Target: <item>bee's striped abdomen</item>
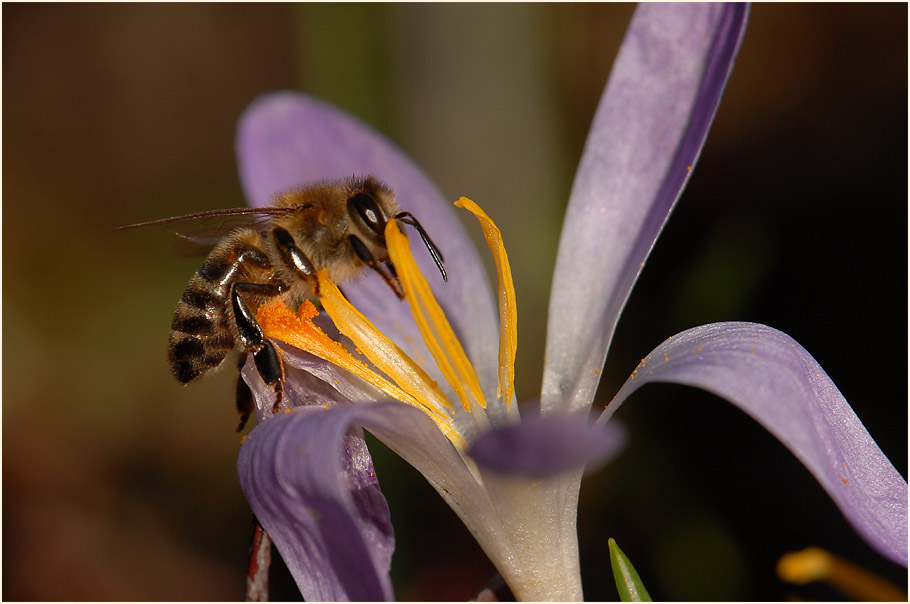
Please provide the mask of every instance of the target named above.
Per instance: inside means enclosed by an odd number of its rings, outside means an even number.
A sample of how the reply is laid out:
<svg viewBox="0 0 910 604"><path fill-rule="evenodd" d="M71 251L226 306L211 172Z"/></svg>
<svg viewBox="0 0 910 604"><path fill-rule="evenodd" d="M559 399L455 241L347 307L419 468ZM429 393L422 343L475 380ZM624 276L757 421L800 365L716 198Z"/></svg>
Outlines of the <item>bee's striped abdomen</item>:
<svg viewBox="0 0 910 604"><path fill-rule="evenodd" d="M191 278L175 312L170 333L169 358L172 371L178 381L185 384L220 365L235 346L235 331L231 324L230 303L231 287L238 279L252 277L246 267L269 268L268 256L254 246L258 235L254 232L247 232L224 240L216 247L196 274Z"/></svg>
<svg viewBox="0 0 910 604"><path fill-rule="evenodd" d="M225 312L225 292L213 291L210 284L198 273L190 281L176 310L170 335L169 355L172 371L180 383L188 383L203 373L217 367L235 346L234 336L227 323L228 319Z"/></svg>

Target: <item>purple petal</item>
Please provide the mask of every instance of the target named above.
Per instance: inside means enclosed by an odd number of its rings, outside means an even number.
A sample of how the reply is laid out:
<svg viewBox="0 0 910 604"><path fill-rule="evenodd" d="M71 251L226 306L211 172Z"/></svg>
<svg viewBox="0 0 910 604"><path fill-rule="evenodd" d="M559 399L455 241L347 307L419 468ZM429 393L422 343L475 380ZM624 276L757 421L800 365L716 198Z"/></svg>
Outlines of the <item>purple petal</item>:
<svg viewBox="0 0 910 604"><path fill-rule="evenodd" d="M601 428L593 426L583 418L566 416L524 417L521 422L485 433L478 439L469 452L478 465L502 474L513 474L538 479L547 477L587 465L589 469L605 463L622 449L626 441L625 432L614 421Z"/></svg>
<svg viewBox="0 0 910 604"><path fill-rule="evenodd" d="M882 555L907 566L907 484L882 452L832 381L811 355L786 334L762 325L746 323L716 323L691 329L667 340L650 353L627 381L598 422L603 423L629 395L642 385L653 382L670 382L702 388L731 402L754 418L790 449L817 479L860 535Z"/></svg>
<svg viewBox="0 0 910 604"><path fill-rule="evenodd" d="M745 28L748 10L744 5L718 4L646 4L639 5L624 40L594 120L576 178L563 227L550 302L543 394L543 409L563 408L570 410L586 408L593 399L616 322L648 254L683 189L698 158L734 62Z"/></svg>
<svg viewBox="0 0 910 604"><path fill-rule="evenodd" d="M242 115L238 128L236 146L241 180L250 205L265 206L274 194L308 183L373 174L392 188L402 209L413 212L444 254L449 278L444 284L428 253L413 245L414 253L473 361L486 391L497 384L498 317L484 269L474 247L454 213L451 201L446 201L414 162L389 140L355 118L319 100L295 92L277 92L259 97ZM382 330L414 357L430 358L404 304L395 297L385 283L374 274L368 274L354 287L345 288L345 292L354 304Z"/></svg>
<svg viewBox="0 0 910 604"><path fill-rule="evenodd" d="M238 470L241 486L257 518L270 535L296 581L305 599L312 601L371 601L392 599L393 594L388 574L394 541L387 503L380 490L370 456L360 430L349 428L358 406L342 405L329 410L318 407L300 407L266 421L255 428L240 447Z"/></svg>

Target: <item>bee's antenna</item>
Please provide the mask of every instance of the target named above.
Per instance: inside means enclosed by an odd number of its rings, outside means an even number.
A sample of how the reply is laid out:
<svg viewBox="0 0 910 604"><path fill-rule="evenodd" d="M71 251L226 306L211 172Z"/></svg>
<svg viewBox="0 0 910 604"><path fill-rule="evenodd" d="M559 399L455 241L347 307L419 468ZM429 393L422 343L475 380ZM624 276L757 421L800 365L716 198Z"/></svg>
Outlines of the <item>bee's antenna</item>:
<svg viewBox="0 0 910 604"><path fill-rule="evenodd" d="M392 217L415 228L420 236L431 255L444 281L447 282L447 274L443 265L444 259L441 253L417 219L409 212L401 212Z"/></svg>

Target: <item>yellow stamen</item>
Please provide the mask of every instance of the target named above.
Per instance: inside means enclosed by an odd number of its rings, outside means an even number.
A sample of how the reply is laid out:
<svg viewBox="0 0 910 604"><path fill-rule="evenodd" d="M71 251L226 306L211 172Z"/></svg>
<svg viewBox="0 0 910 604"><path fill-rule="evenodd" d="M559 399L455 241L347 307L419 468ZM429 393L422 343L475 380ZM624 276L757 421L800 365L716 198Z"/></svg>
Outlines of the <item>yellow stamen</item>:
<svg viewBox="0 0 910 604"><path fill-rule="evenodd" d="M827 582L852 598L868 601L907 601L907 593L880 577L818 547L811 547L798 552L792 552L783 556L778 563L777 572L781 579L792 583L803 584L814 581L823 581Z"/></svg>
<svg viewBox="0 0 910 604"><path fill-rule="evenodd" d="M410 306L412 314L426 344L446 380L457 394L466 410L471 411L471 402L467 395L473 397L473 402L485 408L486 402L476 374L462 347L424 277L410 253L408 240L400 230L396 220L390 220L385 227L386 242L390 257L402 284L405 296Z"/></svg>
<svg viewBox="0 0 910 604"><path fill-rule="evenodd" d="M368 358L375 367L391 378L404 390L436 416L448 422L451 414L444 409L452 410L451 404L432 378L416 363L393 342L383 334L343 296L335 284L327 278L325 271L319 271L317 275L321 294L320 301L340 332L350 339L361 353Z"/></svg>
<svg viewBox="0 0 910 604"><path fill-rule="evenodd" d="M453 444L462 449L466 448L466 443L452 428L447 417L439 410L440 406L452 407L440 391L436 396L426 393L436 387L428 377L421 381L410 375L402 379L412 391L419 391L419 398L391 383L352 355L339 343L331 339L311 320L320 314L309 300L303 302L298 315L281 302L276 301L260 306L255 319L268 337L278 339L342 368L359 377L392 398L419 408L427 413ZM398 381L401 374L407 374L405 359L426 377L425 372L421 369L355 310L366 327L356 318L343 309L345 303L352 309L333 283L321 273L320 288L322 292L328 291L329 305L336 309L341 319L335 321L340 331L349 337L351 332L357 339L351 338L361 350L383 350L385 361L381 369ZM391 359L397 356L402 367L394 368ZM389 346L393 346L397 353L391 352ZM370 328L378 335L370 334Z"/></svg>
<svg viewBox="0 0 910 604"><path fill-rule="evenodd" d="M409 395L371 370L361 361L351 355L340 343L333 340L311 321L320 313L308 299L300 307L298 314L279 301L268 302L258 309L256 319L260 326L268 337L280 340L344 369L366 381L390 396L400 400L409 399Z"/></svg>
<svg viewBox="0 0 910 604"><path fill-rule="evenodd" d="M494 257L498 276L500 326L499 381L497 396L511 406L514 387L514 367L517 350L517 301L510 266L499 228L494 223L476 203L466 197L462 197L454 204L473 213L480 222L488 245Z"/></svg>
<svg viewBox="0 0 910 604"><path fill-rule="evenodd" d="M321 302L336 326L374 366L392 380L394 384L352 355L313 324L312 319L319 314L308 300L301 306L299 316L280 303L266 304L258 310L257 320L268 337L278 339L347 370L374 386L390 397L423 410L460 451L467 448L465 440L452 426L453 410L450 402L426 372L394 343L386 337L343 296L323 269L316 273ZM473 367L410 252L408 241L396 220L390 220L385 227L386 246L415 321L442 374L458 396L465 409L471 413L473 404L486 408L484 395ZM474 202L462 197L456 204L473 212L481 223L489 246L495 258L499 280L500 332L499 385L497 396L511 405L514 389L514 361L517 349L516 300L510 268L499 229ZM479 422L487 420L484 413L475 416Z"/></svg>

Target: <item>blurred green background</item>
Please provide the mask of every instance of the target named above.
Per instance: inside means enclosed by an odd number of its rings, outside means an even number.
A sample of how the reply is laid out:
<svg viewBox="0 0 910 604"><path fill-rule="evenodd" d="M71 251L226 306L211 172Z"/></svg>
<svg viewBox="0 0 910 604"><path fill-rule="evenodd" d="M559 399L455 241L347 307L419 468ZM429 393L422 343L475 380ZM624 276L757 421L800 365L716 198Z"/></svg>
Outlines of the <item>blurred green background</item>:
<svg viewBox="0 0 910 604"><path fill-rule="evenodd" d="M417 159L450 199L469 194L496 219L509 246L520 307L518 395L531 399L539 389L548 294L561 220L585 134L633 8L629 5L429 5L7 4L3 5L3 598L9 600L227 600L242 598L250 516L236 480L232 370L182 389L170 377L164 354L172 311L199 260L173 257L174 237L159 230L113 232L116 225L244 203L236 176L233 143L236 118L262 92L289 87L324 97L380 128ZM791 334L818 358L904 477L907 471L907 5L755 5L741 54L699 166L643 273L620 323L596 405L603 406L642 357L667 336L704 322L736 319L767 323ZM785 586L773 574L777 558L786 551L818 544L905 585L907 574L866 547L799 463L750 419L709 394L655 385L634 396L618 414L632 435L624 455L583 482L579 528L586 596L592 600L616 598L608 563L607 537L616 537L657 599L680 600L839 598L826 588ZM398 599L465 600L495 572L462 525L415 471L381 449L376 452L379 476L390 503L398 541L392 571Z"/></svg>

